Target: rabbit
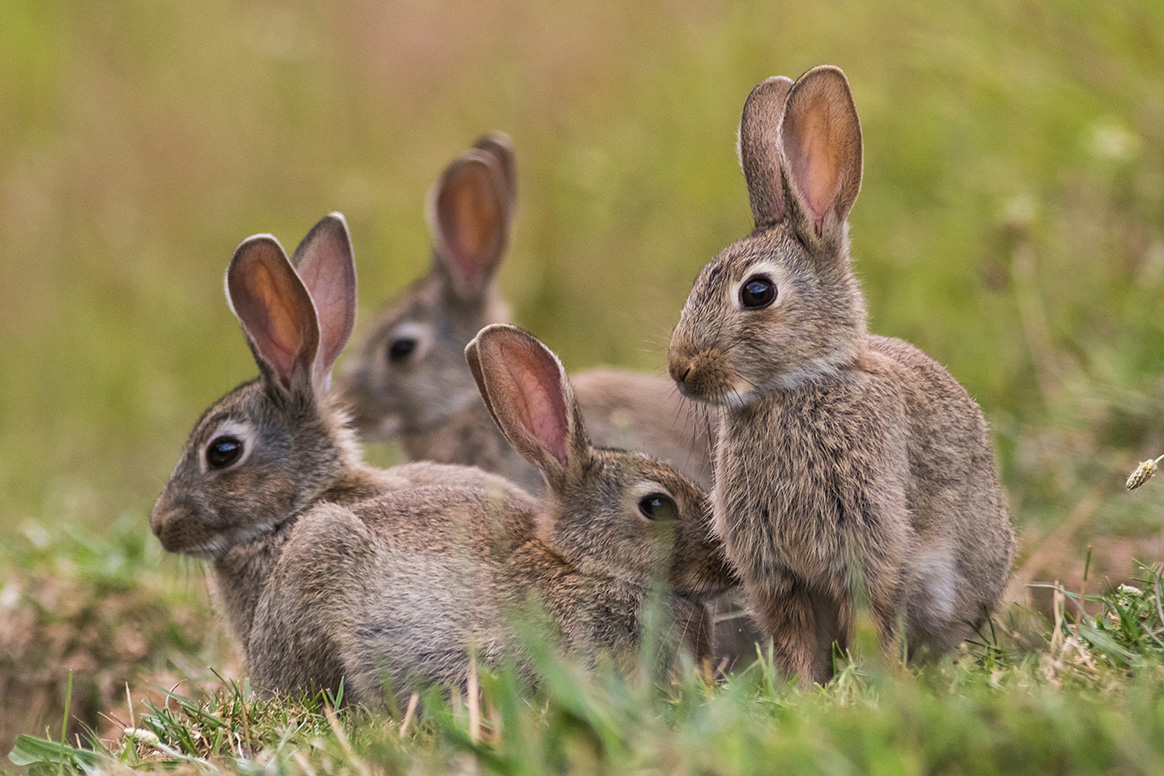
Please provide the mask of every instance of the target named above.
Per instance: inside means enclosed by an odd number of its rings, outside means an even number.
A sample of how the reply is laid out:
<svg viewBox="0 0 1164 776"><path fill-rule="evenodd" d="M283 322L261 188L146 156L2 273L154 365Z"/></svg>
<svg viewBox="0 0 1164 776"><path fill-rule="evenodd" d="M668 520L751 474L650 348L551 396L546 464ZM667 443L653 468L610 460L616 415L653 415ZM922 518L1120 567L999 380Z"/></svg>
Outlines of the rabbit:
<svg viewBox="0 0 1164 776"><path fill-rule="evenodd" d="M294 253L298 274L275 239L262 234L240 244L226 274L226 294L259 366L260 376L235 388L206 411L195 426L168 483L152 510L149 524L165 549L210 560L214 569L218 591L230 625L258 681L305 687L312 680L328 686L336 684L340 662L330 645L302 640L286 647L296 651L294 659L275 660L260 647L263 629L256 622L256 610L265 607L264 592L285 548L300 534L300 519L321 503L350 504L389 490L448 482L469 483L503 495L518 489L503 478L473 468L416 463L384 471L365 466L341 405L327 390L330 368L351 332L355 317L356 281L350 239L341 214L331 214L316 225Z"/></svg>
<svg viewBox="0 0 1164 776"><path fill-rule="evenodd" d="M367 643L395 626L391 621L361 619L390 600L421 602L427 622L449 596L459 608L446 611L456 632L456 615L492 598L488 588L435 584L434 570L464 564L470 580L476 556L528 548L539 534L539 501L506 479L474 468L418 462L382 471L363 465L341 404L328 388L329 371L349 335L355 318L356 281L350 241L342 216L334 213L314 227L290 260L274 238L262 234L241 243L226 273L227 298L258 364L260 376L235 388L202 415L150 517L151 528L166 550L209 559L232 630L242 646L255 686L270 695L314 688L334 691L353 676L352 700L376 703L382 698L366 668L381 654ZM715 592L732 577L719 546L706 533L711 503L702 491L662 465L637 458L629 464L586 473L614 494L617 475L637 466L672 490L688 527L674 533L687 544L687 555L676 555L674 608L698 657L710 652L701 591ZM584 575L571 577L548 602L564 612L571 604L566 590L605 593L589 580L607 562L632 579L641 564L606 554L613 542L586 544L577 507L563 506L566 545L562 557L549 549L539 556L547 565L529 572L566 574L574 566L549 564L553 558L581 556ZM430 631L408 631L415 663L432 658L431 638L443 630L434 622ZM410 590L398 589L368 569L374 564L413 576ZM495 616L467 637L498 631L502 620ZM615 637L595 625L594 648ZM605 616L633 620L636 612L615 608ZM384 565L392 546L403 551L395 564ZM507 583L517 585L524 570L515 568ZM594 605L632 603L607 597ZM651 554L640 542L638 556Z"/></svg>
<svg viewBox="0 0 1164 776"><path fill-rule="evenodd" d="M458 490L451 520L448 487L391 492L357 507L367 531L365 585L349 587L345 606L364 627L347 629L347 686L361 698L373 697L388 685L399 695L428 684L457 685L467 678L472 654L489 666L509 658L524 666L522 644L509 623L531 598L539 603L568 651L593 660L596 653L606 653L617 667L629 671L641 660L643 608L661 569L674 590L665 600L664 656L674 654L678 638L698 661L711 657L713 636L705 601L737 583L719 544L709 534L710 497L676 469L641 454L596 448L589 441L571 384L558 358L535 337L516 327L496 323L484 328L466 347L465 355L487 410L514 448L538 469L547 484L541 498L524 508L516 497L502 503L482 495L474 508L463 499L480 490ZM379 523L408 525L408 530L376 531ZM331 539L337 550L354 546L351 539ZM519 541L520 529L532 524L535 529ZM513 509L521 509L524 519L514 521Z"/></svg>
<svg viewBox="0 0 1164 776"><path fill-rule="evenodd" d="M508 478L536 494L543 488L541 473L511 447L489 417L463 360L463 348L485 324L508 321L509 311L493 278L508 244L515 197L515 164L510 138L500 132L481 137L473 148L451 163L429 194L426 216L434 243L432 266L427 275L411 285L376 319L371 331L343 366L339 387L351 409L354 425L364 438L378 442L398 438L408 460L427 460L479 466ZM680 469L704 487L710 487L710 444L696 405L679 395L669 378L608 368L575 375L574 386L593 441L602 446L641 450Z"/></svg>
<svg viewBox="0 0 1164 776"><path fill-rule="evenodd" d="M399 438L405 458L476 466L500 474L536 494L544 487L539 471L514 450L488 416L461 355L465 346L483 325L508 320L509 311L494 280L509 239L516 192L514 155L509 137L496 131L477 140L473 148L451 163L428 194L427 219L434 244L432 265L427 275L408 287L376 320L370 332L342 368L339 385L361 436L374 442ZM669 378L604 367L577 374L572 382L591 436L598 446L639 450L671 464L705 488L711 488L711 426L698 406L680 395ZM738 595L714 604L722 616L716 639L729 665L739 665L755 657L758 632L749 618L740 616Z"/></svg>
<svg viewBox="0 0 1164 776"><path fill-rule="evenodd" d="M802 680L825 682L831 677L833 644L845 649L853 632L856 606L866 603L884 648L896 650L902 637L910 654L947 652L972 635L997 605L1013 564L1013 531L999 483L986 422L978 405L945 369L908 342L867 333L865 302L850 263L847 217L861 185L862 133L847 79L839 68L821 65L795 81L777 76L758 85L747 99L739 129L738 152L748 189L755 228L750 235L726 248L701 270L669 343L668 371L684 394L719 409L715 454L714 525L786 672Z"/></svg>

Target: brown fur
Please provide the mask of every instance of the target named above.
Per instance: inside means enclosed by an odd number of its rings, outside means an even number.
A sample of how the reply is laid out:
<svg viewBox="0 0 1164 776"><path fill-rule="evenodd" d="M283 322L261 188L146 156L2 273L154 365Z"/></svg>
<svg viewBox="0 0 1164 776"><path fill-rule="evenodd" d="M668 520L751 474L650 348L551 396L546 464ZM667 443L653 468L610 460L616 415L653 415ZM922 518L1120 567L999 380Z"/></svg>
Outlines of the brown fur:
<svg viewBox="0 0 1164 776"><path fill-rule="evenodd" d="M670 344L669 369L684 393L721 408L716 457L715 526L770 636L784 669L806 680L825 681L831 674L831 645L849 646L856 604L863 595L887 649L902 635L911 649L949 650L971 634L997 605L1013 560L1013 533L998 483L987 426L978 406L946 370L906 342L867 334L864 301L850 266L846 217L860 187L861 130L843 72L821 66L795 82L769 78L750 95L740 127L740 152L756 225L752 235L728 247L704 268L685 306ZM740 289L757 276L776 285L775 301L766 307L745 307Z"/></svg>
<svg viewBox="0 0 1164 776"><path fill-rule="evenodd" d="M482 403L461 355L467 343L487 324L508 321L508 309L493 278L502 259L512 221L515 192L515 160L509 139L499 132L479 139L474 148L452 163L430 193L429 224L435 250L429 274L412 284L377 317L370 332L343 367L338 386L350 408L355 426L363 437L376 441L398 439L407 459L477 466L504 476L535 495L545 488L541 473L508 444ZM576 374L573 386L592 438L598 446L640 451L672 465L707 489L712 486L711 427L695 404L678 393L668 378L616 369L596 369ZM479 209L501 215L490 222L500 233L477 253L452 254L442 247L456 242L457 219L437 217L442 191L457 185L493 206ZM758 632L748 618L738 617L718 628L717 642L731 663L755 657ZM391 343L401 339L416 343L413 352L395 359L390 356ZM482 171L474 188L466 187L456 172L468 166ZM737 610L741 605L738 595L716 604L718 612ZM476 285L456 285L458 275L476 278ZM456 269L468 263L470 272Z"/></svg>
<svg viewBox="0 0 1164 776"><path fill-rule="evenodd" d="M371 331L344 366L339 387L350 406L357 431L371 440L399 438L409 459L476 465L504 476L537 494L543 487L540 473L507 444L481 403L462 356L464 348L483 326L508 320L508 310L493 279L507 246L514 205L514 158L509 139L499 132L479 139L476 146L449 166L430 194L429 222L435 248L430 272L403 292L376 320ZM596 445L638 450L671 464L707 488L711 482L709 430L700 426L697 407L676 392L668 378L614 369L601 369L576 375L575 382L579 402ZM481 170L477 185L462 196L482 200L480 208L500 215L487 223L499 233L478 252L455 254L442 247L459 242L457 218L439 216L439 202L453 198L445 193L450 186L465 187L456 171L469 167ZM417 342L412 354L394 361L388 356L392 341L403 337ZM474 276L476 284L458 286L455 277ZM475 222L461 230L474 233L480 226Z"/></svg>
<svg viewBox="0 0 1164 776"><path fill-rule="evenodd" d="M639 613L652 584L673 582L680 591L666 600L680 632L669 644L702 658L710 656L703 596L719 592L733 580L719 545L708 536L710 503L705 493L665 465L632 454L585 449L558 489L541 503L507 480L475 468L421 462L379 471L363 465L342 411L326 389L328 371L352 329L356 275L343 218L333 214L315 227L295 254L295 265L308 268L302 279L273 238L260 235L241 244L227 273L228 298L239 317L261 373L214 404L196 424L170 481L154 506L150 525L166 549L210 559L232 629L243 646L255 685L266 692L292 692L312 687L336 690L344 679L356 701L379 702L385 676L398 688L464 679L471 651L491 663L506 655L521 659L506 617L533 598L543 601L569 648L588 656L609 650L625 662L639 644ZM627 491L643 486L672 492L683 511L674 531L626 528L646 521L628 512ZM216 464L209 451L229 436L245 451L233 461ZM513 390L498 394L498 406L522 400Z"/></svg>

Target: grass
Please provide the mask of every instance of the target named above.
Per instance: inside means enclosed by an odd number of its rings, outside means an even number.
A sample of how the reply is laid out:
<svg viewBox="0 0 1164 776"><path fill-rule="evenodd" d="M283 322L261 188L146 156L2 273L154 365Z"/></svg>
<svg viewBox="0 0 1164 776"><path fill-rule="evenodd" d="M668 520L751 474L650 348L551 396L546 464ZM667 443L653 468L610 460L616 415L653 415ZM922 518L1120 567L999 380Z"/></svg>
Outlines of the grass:
<svg viewBox="0 0 1164 776"><path fill-rule="evenodd" d="M196 5L8 0L0 6L0 750L23 734L58 741L71 668L70 747L94 727L101 762L160 768L152 744L129 753L118 731L172 712L203 735L186 751L175 727L155 732L161 744L212 766L185 761L176 769L433 770L744 772L773 763L792 772L1083 772L1159 771L1161 712L1154 587L1132 597L1116 588L1164 557L1164 503L1154 479L1129 495L1122 484L1138 462L1164 451L1164 71L1164 3L1138 0L939 4L924 0L826 3L512 2L485 9L450 3L245 4L211 0ZM750 227L732 139L746 92L766 75L795 74L826 61L848 72L865 132L865 180L852 215L855 263L869 300L873 331L908 338L949 367L987 411L1022 546L1011 598L996 644L918 674L859 663L823 692L800 692L769 681L761 668L711 689L691 678L664 688L578 678L578 691L518 688L506 676L482 678L490 733L468 744L467 708L438 707L394 738L399 719L339 710L334 724L317 701L267 706L254 701L196 566L163 557L144 521L191 424L208 403L255 370L222 297L221 272L239 240L265 230L291 245L324 213L341 209L351 224L360 272L361 321L427 266L423 193L447 162L484 130L508 130L518 153L518 224L500 279L518 321L544 339L573 371L604 362L660 372L667 335L701 264ZM218 740L167 691L212 717L235 709ZM1074 623L1075 602L1053 584L1078 593L1095 619Z"/></svg>
<svg viewBox="0 0 1164 776"><path fill-rule="evenodd" d="M827 688L799 689L784 682L764 655L750 668L709 685L692 666L669 682L586 671L548 656L537 666L538 686L530 687L510 673L481 672L479 696L430 694L409 710L384 713L342 706L324 695L264 701L242 680L219 681L123 703L103 732L63 740L57 735L18 737L9 760L36 773L93 771L276 773L637 773L746 774L773 767L792 774L1009 773L1158 773L1164 761L1164 629L1159 568L1142 568L1138 582L1088 597L1099 610L1090 616L1079 605L1079 594L1057 588L1052 620L1014 609L955 657L907 669L870 655L842 664L836 679Z"/></svg>

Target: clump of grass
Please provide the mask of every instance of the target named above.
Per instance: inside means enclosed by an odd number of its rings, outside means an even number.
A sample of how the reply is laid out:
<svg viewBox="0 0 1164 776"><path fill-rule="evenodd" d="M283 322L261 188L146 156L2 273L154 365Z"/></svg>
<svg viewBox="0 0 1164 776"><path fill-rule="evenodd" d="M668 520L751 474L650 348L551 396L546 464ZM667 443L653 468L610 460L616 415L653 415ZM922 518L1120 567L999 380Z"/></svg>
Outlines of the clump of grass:
<svg viewBox="0 0 1164 776"><path fill-rule="evenodd" d="M173 686L207 656L223 661L225 652L204 585L182 585L161 572L161 551L143 528L145 519L129 514L112 524L103 536L77 527L51 533L36 525L27 526L23 538L8 545L0 557L0 620L0 698L21 699L19 704L5 702L0 710L0 745L8 746L16 732L35 728L60 717L66 697L72 701L67 738L112 724L102 717L124 703L125 683ZM70 694L65 689L70 671L76 678Z"/></svg>
<svg viewBox="0 0 1164 776"><path fill-rule="evenodd" d="M590 670L546 653L535 658L535 686L511 670L479 671L475 692L430 693L403 712L384 713L343 706L342 699L318 693L272 700L257 697L246 682L225 682L211 693L167 694L162 703L144 703L129 729L82 747L22 736L12 756L19 764L77 772L98 767L110 772L188 769L202 773L485 773L508 774L607 773L747 774L778 769L785 773L1155 773L1164 766L1164 651L1160 569L1144 567L1136 585L1112 588L1090 597L1101 613L1088 616L1072 593L1061 591L1051 621L1023 611L1008 613L1022 623L1002 622L956 654L922 666L902 666L874 655L840 663L837 677L826 687L800 688L781 679L769 654L739 673L710 682L692 665L669 680Z"/></svg>

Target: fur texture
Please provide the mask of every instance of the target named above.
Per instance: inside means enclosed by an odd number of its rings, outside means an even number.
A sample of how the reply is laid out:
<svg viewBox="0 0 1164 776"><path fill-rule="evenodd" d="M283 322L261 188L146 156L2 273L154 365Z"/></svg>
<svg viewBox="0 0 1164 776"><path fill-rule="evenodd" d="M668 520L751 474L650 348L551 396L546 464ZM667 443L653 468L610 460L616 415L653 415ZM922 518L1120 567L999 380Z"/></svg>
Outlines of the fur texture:
<svg viewBox="0 0 1164 776"><path fill-rule="evenodd" d="M234 633L243 646L255 685L266 692L292 692L312 687L336 690L343 679L356 702L382 701L385 678L398 691L465 679L472 654L485 661L522 657L507 616L540 600L570 649L591 656L607 651L624 663L637 654L642 606L653 587L676 586L663 605L677 632L665 656L685 648L701 659L711 655L704 598L735 582L718 543L709 536L710 503L706 494L676 471L642 456L590 448L559 364L543 347L539 363L551 389L529 400L520 382L499 383L491 407L540 406L553 396L566 414L542 419L526 441L536 446L540 429L569 428L576 446L555 480L557 487L540 502L504 478L474 468L420 462L381 471L364 466L340 406L326 388L332 363L349 335L355 311L355 275L350 243L342 217L332 214L313 229L294 256L302 278L273 237L258 236L241 244L228 270L226 290L260 368L260 377L237 387L205 412L190 435L174 473L151 513L151 527L166 549L209 559ZM678 508L662 529L636 512L641 490L668 493ZM487 347L483 386L507 371L505 334Z"/></svg>
<svg viewBox="0 0 1164 776"><path fill-rule="evenodd" d="M508 136L495 133L484 137L448 167L429 195L428 221L434 244L433 260L429 273L406 289L375 321L371 330L341 371L340 388L352 411L354 425L364 437L380 442L398 437L409 459L476 465L502 475L537 494L544 487L540 473L506 443L483 406L462 358L463 349L484 325L508 321L508 310L493 279L508 243L516 195L514 156ZM710 441L692 402L678 394L667 377L604 368L575 376L576 393L593 439L600 446L639 450L674 466L707 488L711 485ZM448 245L474 244L478 250L452 251ZM488 236L474 240L465 235Z"/></svg>
<svg viewBox="0 0 1164 776"><path fill-rule="evenodd" d="M832 675L831 645L848 646L856 603L864 596L887 649L902 635L911 649L950 650L973 632L997 605L1013 560L1013 533L998 481L986 423L978 406L944 368L906 342L867 334L864 300L850 265L846 217L860 188L861 131L846 78L839 69L820 66L793 82L780 76L764 82L748 97L740 127L739 149L756 227L750 236L726 248L700 273L670 343L669 371L684 393L721 409L715 461L715 525L787 672L807 680L825 681Z"/></svg>
<svg viewBox="0 0 1164 776"><path fill-rule="evenodd" d="M494 278L508 243L514 210L516 173L511 141L501 132L485 136L446 169L429 194L428 221L434 248L430 272L403 291L375 320L370 331L343 366L339 385L360 435L375 442L398 439L408 459L477 466L504 476L536 495L545 487L541 473L508 444L484 407L461 355L467 343L487 324L507 321L509 312ZM640 451L672 465L707 489L712 486L711 439L714 429L692 401L681 395L667 377L606 368L578 373L572 381L591 436L598 446ZM753 660L758 632L748 617L735 616L717 629L717 643L731 664ZM743 603L737 594L715 604L717 612L738 612ZM474 244L477 251L451 251L448 246Z"/></svg>

